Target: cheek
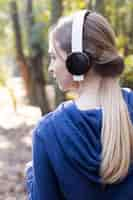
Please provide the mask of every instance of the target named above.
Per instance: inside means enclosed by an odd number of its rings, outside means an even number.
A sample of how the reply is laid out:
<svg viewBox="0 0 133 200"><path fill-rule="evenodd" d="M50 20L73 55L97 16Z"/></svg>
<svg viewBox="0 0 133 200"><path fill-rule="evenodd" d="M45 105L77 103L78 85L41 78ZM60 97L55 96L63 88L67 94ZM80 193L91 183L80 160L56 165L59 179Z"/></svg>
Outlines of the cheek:
<svg viewBox="0 0 133 200"><path fill-rule="evenodd" d="M60 77L63 81L65 84L72 84L70 83L74 81L73 80L72 76L68 71L66 67L67 66L63 66L60 70Z"/></svg>
<svg viewBox="0 0 133 200"><path fill-rule="evenodd" d="M62 84L66 87L68 87L72 84L73 80L72 76L68 71L65 65L63 65L61 66L56 68L56 74L57 78L60 82Z"/></svg>
<svg viewBox="0 0 133 200"><path fill-rule="evenodd" d="M66 91L70 89L72 89L78 86L76 85L78 84L74 83L73 78L71 73L69 73L64 63L57 61L59 62L56 62L54 67L55 69L56 78L59 85L60 89Z"/></svg>
<svg viewBox="0 0 133 200"><path fill-rule="evenodd" d="M72 76L68 71L65 65L65 63L60 62L56 62L55 69L56 76L60 79L68 80L72 80Z"/></svg>

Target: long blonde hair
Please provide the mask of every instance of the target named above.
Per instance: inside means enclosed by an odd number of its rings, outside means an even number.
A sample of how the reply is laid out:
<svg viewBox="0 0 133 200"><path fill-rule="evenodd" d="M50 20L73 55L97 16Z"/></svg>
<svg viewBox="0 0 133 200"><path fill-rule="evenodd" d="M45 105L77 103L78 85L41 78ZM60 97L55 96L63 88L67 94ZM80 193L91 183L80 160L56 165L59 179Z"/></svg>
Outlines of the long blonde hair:
<svg viewBox="0 0 133 200"><path fill-rule="evenodd" d="M122 93L122 90L119 84L119 75L121 75L124 69L124 64L123 59L119 56L115 41L115 34L107 20L101 15L98 13L94 12L86 17L84 25L83 44L83 49L91 55L92 61L91 67L98 75L102 77L99 87L99 101L103 110L102 125L101 140L102 146L100 175L104 184L108 183L109 184L113 183L122 179L127 175L133 155L133 126L129 114L127 105L124 100ZM67 53L71 53L71 41L72 19L72 14L71 16L65 17L60 18L54 26L50 28L50 33L53 33L53 38L59 42L61 48Z"/></svg>

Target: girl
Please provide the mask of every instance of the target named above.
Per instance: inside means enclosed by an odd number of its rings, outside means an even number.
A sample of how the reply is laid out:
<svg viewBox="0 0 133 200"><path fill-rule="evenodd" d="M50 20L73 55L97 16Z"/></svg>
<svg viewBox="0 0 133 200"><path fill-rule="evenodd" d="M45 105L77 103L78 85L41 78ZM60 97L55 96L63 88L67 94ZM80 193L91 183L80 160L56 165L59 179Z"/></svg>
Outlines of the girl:
<svg viewBox="0 0 133 200"><path fill-rule="evenodd" d="M77 93L77 97L73 100L63 102L53 111L43 116L36 126L33 133L33 164L27 167L26 172L26 180L29 200L95 200L101 199L116 200L133 200L133 194L132 188L133 182L133 165L132 161L133 155L133 91L128 88L121 88L119 82L119 78L124 69L124 65L123 58L119 56L115 41L115 34L107 20L103 16L96 12L82 11L74 13L67 17L61 17L55 25L50 28L49 33L49 53L51 58L51 62L49 68L49 73L53 75L62 91L68 91L72 90ZM74 46L78 48L78 44L82 44L81 52L74 53ZM77 19L76 13L80 13ZM81 38L82 43L79 43ZM83 18L83 12L85 13Z"/></svg>

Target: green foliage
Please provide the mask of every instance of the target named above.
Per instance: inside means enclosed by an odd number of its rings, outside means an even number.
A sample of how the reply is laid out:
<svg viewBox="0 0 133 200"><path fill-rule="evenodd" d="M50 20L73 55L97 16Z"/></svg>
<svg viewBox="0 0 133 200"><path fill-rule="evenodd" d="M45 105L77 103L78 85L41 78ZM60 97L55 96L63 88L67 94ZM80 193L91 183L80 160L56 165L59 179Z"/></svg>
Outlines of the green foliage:
<svg viewBox="0 0 133 200"><path fill-rule="evenodd" d="M130 55L125 58L125 63L126 67L122 76L121 77L121 82L123 86L128 87L133 89L133 55Z"/></svg>
<svg viewBox="0 0 133 200"><path fill-rule="evenodd" d="M123 74L121 78L121 80L122 86L131 88L132 90L133 88L133 66L130 71Z"/></svg>
<svg viewBox="0 0 133 200"><path fill-rule="evenodd" d="M66 15L72 12L77 10L78 9L83 9L87 7L87 5L86 1L76 0L77 1L65 0L63 1L64 11L65 16Z"/></svg>
<svg viewBox="0 0 133 200"><path fill-rule="evenodd" d="M128 69L130 72L131 68L132 66L133 68L133 55L130 55L125 58L125 63L127 67L127 71Z"/></svg>
<svg viewBox="0 0 133 200"><path fill-rule="evenodd" d="M117 47L122 54L123 54L124 50L124 48L128 42L129 38L126 36L122 34L121 34L117 37L116 38L116 43Z"/></svg>

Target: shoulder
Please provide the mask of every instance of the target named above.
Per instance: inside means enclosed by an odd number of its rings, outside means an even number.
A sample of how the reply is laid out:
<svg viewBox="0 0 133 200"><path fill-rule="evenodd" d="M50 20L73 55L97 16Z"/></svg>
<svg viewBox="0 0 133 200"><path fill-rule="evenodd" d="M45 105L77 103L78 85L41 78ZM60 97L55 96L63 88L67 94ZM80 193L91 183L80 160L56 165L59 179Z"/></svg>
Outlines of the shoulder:
<svg viewBox="0 0 133 200"><path fill-rule="evenodd" d="M42 138L47 137L47 136L50 132L54 132L54 130L53 123L56 122L58 123L62 117L63 108L62 110L63 104L65 102L63 102L59 104L56 109L48 113L41 117L35 126L33 130L33 133L37 135Z"/></svg>

